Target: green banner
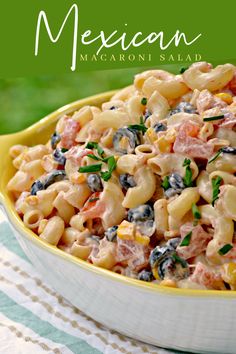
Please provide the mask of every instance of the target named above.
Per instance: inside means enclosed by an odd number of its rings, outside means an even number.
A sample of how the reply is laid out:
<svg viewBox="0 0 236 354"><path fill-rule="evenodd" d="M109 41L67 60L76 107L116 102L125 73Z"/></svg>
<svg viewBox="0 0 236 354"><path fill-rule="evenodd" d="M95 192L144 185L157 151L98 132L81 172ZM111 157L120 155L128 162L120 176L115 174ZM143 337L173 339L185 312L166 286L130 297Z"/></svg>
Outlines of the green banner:
<svg viewBox="0 0 236 354"><path fill-rule="evenodd" d="M235 20L236 4L234 0L229 0L224 3L200 0L192 2L186 0L174 1L146 0L147 1L121 0L114 1L102 0L98 1L80 0L25 0L17 1L9 0L1 2L0 9L1 13L0 30L1 51L0 64L0 77L10 77L45 74L49 73L54 74L92 70L98 70L135 67L147 67L176 64L180 66L196 61L204 60L216 63L229 61L234 62L236 57L234 40L236 32Z"/></svg>

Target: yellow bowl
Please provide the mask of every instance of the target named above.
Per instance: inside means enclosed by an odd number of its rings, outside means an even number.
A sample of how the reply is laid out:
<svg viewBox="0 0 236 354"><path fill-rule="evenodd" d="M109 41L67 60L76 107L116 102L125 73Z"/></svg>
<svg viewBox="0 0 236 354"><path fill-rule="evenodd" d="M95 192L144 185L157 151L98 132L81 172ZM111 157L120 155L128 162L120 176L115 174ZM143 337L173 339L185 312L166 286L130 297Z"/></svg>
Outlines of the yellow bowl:
<svg viewBox="0 0 236 354"><path fill-rule="evenodd" d="M0 136L0 159L1 163L0 176L0 201L4 208L14 233L26 254L39 271L52 286L74 305L99 322L121 333L148 343L164 347L194 352L211 353L235 353L236 343L236 338L234 334L236 330L236 291L216 291L169 288L132 279L92 265L68 254L55 247L44 242L40 239L30 230L26 228L15 210L12 198L5 187L15 171L8 153L10 147L15 144L33 145L46 142L54 130L57 120L66 113L70 113L86 105L94 105L99 106L113 95L115 91L112 91L84 99L67 105L54 112L30 127L18 133Z"/></svg>

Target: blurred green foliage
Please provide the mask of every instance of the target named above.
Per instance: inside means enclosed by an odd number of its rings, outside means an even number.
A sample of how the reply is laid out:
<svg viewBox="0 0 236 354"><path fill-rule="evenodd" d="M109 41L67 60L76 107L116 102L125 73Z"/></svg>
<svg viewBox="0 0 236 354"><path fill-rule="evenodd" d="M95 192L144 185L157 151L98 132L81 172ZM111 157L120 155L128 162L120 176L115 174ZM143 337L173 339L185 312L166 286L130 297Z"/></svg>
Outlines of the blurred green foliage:
<svg viewBox="0 0 236 354"><path fill-rule="evenodd" d="M66 104L84 97L98 93L114 89L121 88L132 83L133 77L136 73L142 71L139 69L126 69L122 70L89 72L76 74L75 73L55 76L47 76L11 79L0 79L0 134L12 133L24 129L45 116L49 113Z"/></svg>

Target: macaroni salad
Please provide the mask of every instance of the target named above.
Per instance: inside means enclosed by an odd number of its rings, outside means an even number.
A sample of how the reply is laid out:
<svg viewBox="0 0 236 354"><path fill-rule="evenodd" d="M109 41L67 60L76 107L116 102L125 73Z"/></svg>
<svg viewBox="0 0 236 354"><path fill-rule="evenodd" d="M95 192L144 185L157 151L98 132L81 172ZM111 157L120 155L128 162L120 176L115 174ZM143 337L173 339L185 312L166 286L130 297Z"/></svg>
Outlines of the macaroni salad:
<svg viewBox="0 0 236 354"><path fill-rule="evenodd" d="M204 289L236 290L236 235L235 230L236 208L236 68L230 64L220 65L215 68L207 62L198 62L182 70L178 76L162 70L146 71L135 76L133 85L121 90L100 107L86 106L70 115L64 116L58 121L53 135L47 144L30 147L16 144L9 151L17 171L7 185L15 199L15 206L25 225L37 234L39 238L74 256L93 264L133 278L172 287Z"/></svg>

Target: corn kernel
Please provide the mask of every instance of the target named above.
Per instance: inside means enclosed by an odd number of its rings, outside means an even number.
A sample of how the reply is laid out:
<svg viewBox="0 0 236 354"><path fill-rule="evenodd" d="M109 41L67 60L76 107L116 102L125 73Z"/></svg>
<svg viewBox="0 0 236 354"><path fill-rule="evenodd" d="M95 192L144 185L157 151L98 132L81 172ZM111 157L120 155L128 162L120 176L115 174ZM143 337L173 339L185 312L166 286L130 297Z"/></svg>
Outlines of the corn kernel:
<svg viewBox="0 0 236 354"><path fill-rule="evenodd" d="M135 228L134 224L131 223L125 220L118 226L117 232L117 236L121 239L124 240L134 240Z"/></svg>
<svg viewBox="0 0 236 354"><path fill-rule="evenodd" d="M166 280L162 280L160 283L160 285L169 287L176 288L177 286L176 282L174 280L168 279L164 279Z"/></svg>
<svg viewBox="0 0 236 354"><path fill-rule="evenodd" d="M143 235L139 232L136 232L135 235L135 240L136 242L141 244L145 246L147 246L150 242L150 238L147 236Z"/></svg>
<svg viewBox="0 0 236 354"><path fill-rule="evenodd" d="M77 172L76 172L74 173L70 176L70 178L71 182L75 184L80 184L85 182L86 180L86 178L85 174Z"/></svg>
<svg viewBox="0 0 236 354"><path fill-rule="evenodd" d="M158 140L155 141L154 145L156 146L160 153L170 152L171 150L171 146L172 144L167 140L165 136L161 136Z"/></svg>
<svg viewBox="0 0 236 354"><path fill-rule="evenodd" d="M223 264L221 268L222 272L222 277L225 282L230 284L231 285L236 285L236 263L234 263L230 262L232 263L227 263Z"/></svg>
<svg viewBox="0 0 236 354"><path fill-rule="evenodd" d="M158 138L157 134L153 128L148 128L148 130L146 132L146 136L151 144L153 144Z"/></svg>
<svg viewBox="0 0 236 354"><path fill-rule="evenodd" d="M148 128L147 133L146 131L146 135L150 141L150 143L152 143L158 139L158 137L156 133L153 128Z"/></svg>
<svg viewBox="0 0 236 354"><path fill-rule="evenodd" d="M168 142L170 143L174 143L176 138L177 134L176 130L172 128L173 129L169 129L167 132L165 137Z"/></svg>
<svg viewBox="0 0 236 354"><path fill-rule="evenodd" d="M214 96L219 98L220 98L220 99L228 104L230 104L234 101L233 100L232 96L228 93L227 93L221 92L223 93L219 93Z"/></svg>

